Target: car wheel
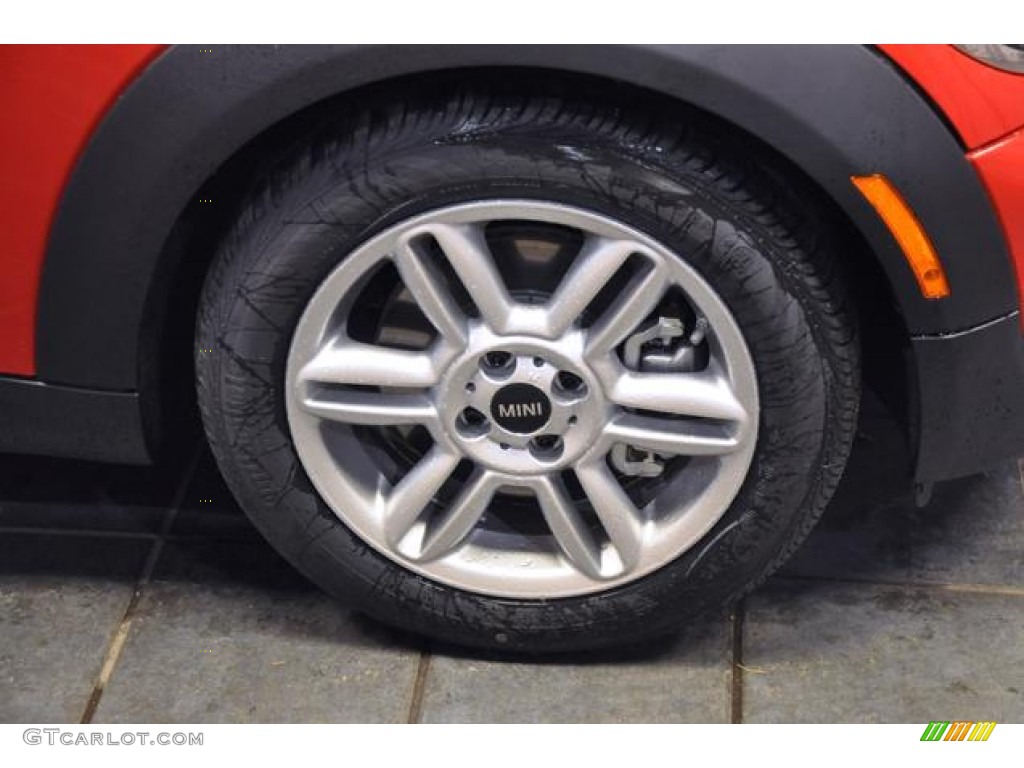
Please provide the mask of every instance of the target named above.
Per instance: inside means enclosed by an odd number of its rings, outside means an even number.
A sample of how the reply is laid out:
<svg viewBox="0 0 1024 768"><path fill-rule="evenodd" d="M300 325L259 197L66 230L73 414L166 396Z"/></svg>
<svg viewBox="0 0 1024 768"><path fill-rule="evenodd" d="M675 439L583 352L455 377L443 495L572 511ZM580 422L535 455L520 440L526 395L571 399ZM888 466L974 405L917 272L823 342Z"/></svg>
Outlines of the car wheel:
<svg viewBox="0 0 1024 768"><path fill-rule="evenodd" d="M248 203L210 268L201 302L196 357L199 402L212 449L230 487L258 528L283 555L324 589L387 623L462 644L535 651L595 648L665 632L752 589L796 548L822 511L843 469L855 426L859 376L855 327L837 277L827 229L784 173L743 145L723 139L685 111L661 120L563 97L495 96L461 92L372 105L359 114L326 123L286 159Z"/></svg>

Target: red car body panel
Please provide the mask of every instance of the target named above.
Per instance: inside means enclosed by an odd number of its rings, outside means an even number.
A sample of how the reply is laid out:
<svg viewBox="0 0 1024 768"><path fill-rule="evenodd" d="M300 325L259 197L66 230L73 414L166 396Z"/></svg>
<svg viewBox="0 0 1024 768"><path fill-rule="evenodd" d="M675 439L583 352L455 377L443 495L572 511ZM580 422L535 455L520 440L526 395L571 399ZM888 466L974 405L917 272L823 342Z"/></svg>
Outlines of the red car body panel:
<svg viewBox="0 0 1024 768"><path fill-rule="evenodd" d="M969 159L979 174L993 202L1015 261L1021 305L1024 306L1024 127L999 141L985 146L969 154ZM1024 312L1021 316L1021 328L1024 332Z"/></svg>
<svg viewBox="0 0 1024 768"><path fill-rule="evenodd" d="M28 45L0 47L0 103L11 106L0 130L0 208L0 226L7 235L7 246L0 253L0 373L32 377L36 372L34 342L38 291L49 232L68 178L83 147L124 88L166 47L161 45ZM1024 76L1010 74L977 62L949 45L882 45L881 49L921 87L950 121L971 153L969 157L986 185L1015 259L1020 294L1024 297L1024 139L1014 131L1024 126Z"/></svg>
<svg viewBox="0 0 1024 768"><path fill-rule="evenodd" d="M0 129L0 228L5 234L5 246L0 252L0 372L31 377L36 371L34 348L37 294L49 231L66 182L80 153L98 124L124 88L164 47L153 45L0 45L0 102L6 106Z"/></svg>
<svg viewBox="0 0 1024 768"><path fill-rule="evenodd" d="M952 46L934 45L881 45L881 49L915 80L947 117L970 152L968 156L983 182L993 203L1015 264L1019 295L1024 306L1024 127L1024 76L1003 71L976 61ZM1020 325L1024 331L1024 314Z"/></svg>
<svg viewBox="0 0 1024 768"><path fill-rule="evenodd" d="M880 45L881 49L909 75L944 113L968 149L974 149L1003 137L1024 125L1024 77L988 66L947 45Z"/></svg>

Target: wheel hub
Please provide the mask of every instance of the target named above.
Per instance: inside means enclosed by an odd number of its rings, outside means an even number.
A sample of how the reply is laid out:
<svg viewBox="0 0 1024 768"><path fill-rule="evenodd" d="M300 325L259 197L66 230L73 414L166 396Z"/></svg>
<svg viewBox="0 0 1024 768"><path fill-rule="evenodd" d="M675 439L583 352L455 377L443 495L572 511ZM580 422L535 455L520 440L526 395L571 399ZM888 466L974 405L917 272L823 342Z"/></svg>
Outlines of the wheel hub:
<svg viewBox="0 0 1024 768"><path fill-rule="evenodd" d="M545 393L531 384L515 383L501 387L491 400L490 412L495 424L502 430L516 434L530 435L537 432L548 423L552 412L551 401Z"/></svg>
<svg viewBox="0 0 1024 768"><path fill-rule="evenodd" d="M594 374L582 359L582 343L576 331L554 340L498 334L480 326L472 328L465 353L454 363L438 389L438 406L446 431L454 446L470 459L507 476L505 480L514 485L533 475L544 475L574 463L592 445L606 416L607 408Z"/></svg>

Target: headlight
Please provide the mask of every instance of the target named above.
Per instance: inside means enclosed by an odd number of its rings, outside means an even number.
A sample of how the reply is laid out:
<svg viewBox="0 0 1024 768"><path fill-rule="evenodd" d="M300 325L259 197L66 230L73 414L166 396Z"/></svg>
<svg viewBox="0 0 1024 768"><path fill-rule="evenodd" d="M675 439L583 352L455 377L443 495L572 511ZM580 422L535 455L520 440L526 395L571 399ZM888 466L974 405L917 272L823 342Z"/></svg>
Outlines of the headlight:
<svg viewBox="0 0 1024 768"><path fill-rule="evenodd" d="M1024 45L1016 44L968 44L955 46L961 51L971 57L991 66L1010 72L1024 74Z"/></svg>

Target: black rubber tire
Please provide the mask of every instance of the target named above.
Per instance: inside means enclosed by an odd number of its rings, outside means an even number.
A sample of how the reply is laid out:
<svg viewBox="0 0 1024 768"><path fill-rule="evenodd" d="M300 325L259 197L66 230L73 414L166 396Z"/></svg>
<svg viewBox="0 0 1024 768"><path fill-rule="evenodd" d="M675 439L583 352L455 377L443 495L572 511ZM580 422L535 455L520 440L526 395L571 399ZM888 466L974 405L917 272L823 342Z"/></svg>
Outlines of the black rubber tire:
<svg viewBox="0 0 1024 768"><path fill-rule="evenodd" d="M855 324L836 272L830 234L806 196L793 191L795 182L751 147L703 127L701 118L684 112L660 119L571 97L500 95L463 91L393 100L326 124L283 161L248 202L210 269L202 295L196 345L198 399L213 452L230 488L260 531L296 567L327 591L385 623L461 644L536 652L601 647L668 632L696 614L732 602L759 584L793 552L820 516L841 474L855 432L860 378ZM687 259L723 297L742 329L756 365L762 411L757 448L749 474L731 508L703 540L673 562L640 580L595 595L544 601L489 598L438 584L397 566L354 535L315 492L292 447L283 398L285 362L293 328L317 285L355 246L400 219L449 203L499 197L554 199L598 211L648 233Z"/></svg>

